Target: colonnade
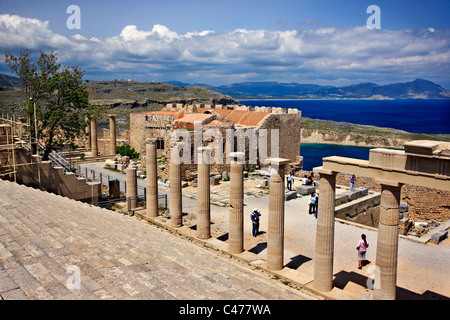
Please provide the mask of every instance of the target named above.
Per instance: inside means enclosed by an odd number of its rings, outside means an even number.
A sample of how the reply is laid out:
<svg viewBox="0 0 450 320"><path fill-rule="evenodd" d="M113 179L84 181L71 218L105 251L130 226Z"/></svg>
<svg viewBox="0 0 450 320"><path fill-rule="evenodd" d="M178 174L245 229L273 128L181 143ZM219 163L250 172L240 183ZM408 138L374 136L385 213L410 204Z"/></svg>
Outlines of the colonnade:
<svg viewBox="0 0 450 320"><path fill-rule="evenodd" d="M394 300L396 296L397 265L399 234L398 230L400 199L402 183L376 179L375 182L381 185L380 217L378 231L374 293L374 299ZM314 276L313 285L316 290L323 292L327 292L333 289L333 272L335 220L335 200L336 178L338 171L331 170L320 167L313 170L320 174L319 191L321 198L319 202L314 263ZM281 270L284 266L284 233L285 189L284 184L285 166L289 163L289 159L272 158L267 160L271 168L270 179L267 242L267 268L274 271ZM244 188L243 184L244 154L236 152L230 154L230 194L229 233L228 244L230 253L237 254L244 252L243 196ZM211 147L200 147L198 151L197 233L198 239L207 239L211 237L209 162L211 154ZM170 170L171 174L170 193L170 207L172 224L175 228L182 225L181 163L175 161L176 156L171 159ZM147 214L152 217L157 216L156 155L155 140L150 140L147 146L147 199L152 202L147 205ZM362 168L368 168L366 162Z"/></svg>
<svg viewBox="0 0 450 320"><path fill-rule="evenodd" d="M92 118L90 123L86 129L88 135L87 144L87 148L91 150L92 157L96 157L99 155L98 146L98 132L96 118ZM109 153L114 156L116 153L117 130L116 129L116 114L109 114L110 138Z"/></svg>
<svg viewBox="0 0 450 320"><path fill-rule="evenodd" d="M400 197L402 184L383 180L374 180L381 185L380 213L378 231L375 269L374 299L381 300L395 300L396 294L397 262L398 253L399 225L399 217ZM326 292L331 291L333 287L334 231L336 174L339 172L321 169L315 171L320 174L319 190L320 198L318 210L320 213L317 220L317 224L314 273L314 288L319 291Z"/></svg>

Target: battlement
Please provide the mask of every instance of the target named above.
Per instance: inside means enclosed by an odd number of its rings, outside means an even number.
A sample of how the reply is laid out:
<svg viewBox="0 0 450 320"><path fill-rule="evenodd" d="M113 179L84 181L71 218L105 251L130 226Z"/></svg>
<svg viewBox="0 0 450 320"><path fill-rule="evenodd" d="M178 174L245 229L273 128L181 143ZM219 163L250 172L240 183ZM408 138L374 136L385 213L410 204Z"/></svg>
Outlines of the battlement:
<svg viewBox="0 0 450 320"><path fill-rule="evenodd" d="M176 111L185 110L191 113L195 113L197 108L210 109L235 110L241 111L245 111L262 112L276 114L293 114L300 113L299 109L291 108L272 107L258 106L232 105L212 104L190 104L172 103L168 103L163 110L166 111Z"/></svg>

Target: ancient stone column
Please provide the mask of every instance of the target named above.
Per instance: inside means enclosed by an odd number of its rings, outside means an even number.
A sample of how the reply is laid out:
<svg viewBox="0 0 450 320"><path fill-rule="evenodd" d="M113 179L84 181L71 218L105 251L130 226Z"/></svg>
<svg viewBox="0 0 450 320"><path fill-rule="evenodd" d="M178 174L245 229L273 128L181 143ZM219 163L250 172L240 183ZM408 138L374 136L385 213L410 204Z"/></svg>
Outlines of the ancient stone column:
<svg viewBox="0 0 450 320"><path fill-rule="evenodd" d="M127 198L132 197L137 197L138 193L137 192L137 181L136 168L127 168L126 171L126 196ZM138 201L137 199L133 199L132 201L131 199L131 209L133 209L137 208Z"/></svg>
<svg viewBox="0 0 450 320"><path fill-rule="evenodd" d="M374 299L379 300L395 300L396 296L396 286L397 270L398 252L399 230L399 215L400 197L402 184L396 182L392 182L379 180L374 180L381 185L380 218L378 229L377 250L376 254L374 290Z"/></svg>
<svg viewBox="0 0 450 320"><path fill-rule="evenodd" d="M244 166L244 158L245 154L241 152L234 152L230 154L231 163L230 168L230 200L229 223L229 236L228 240L229 250L232 253L240 253L244 251L244 226L243 221L244 209L243 211L244 198L243 194L244 188L243 172Z"/></svg>
<svg viewBox="0 0 450 320"><path fill-rule="evenodd" d="M170 200L169 207L170 211L171 225L174 227L180 227L183 225L182 216L182 200L181 171L181 167L182 163L179 152L178 144L175 144L172 149L171 153L170 168Z"/></svg>
<svg viewBox="0 0 450 320"><path fill-rule="evenodd" d="M146 215L153 218L158 216L158 195L157 172L157 160L156 143L156 139L147 139L146 143Z"/></svg>
<svg viewBox="0 0 450 320"><path fill-rule="evenodd" d="M285 178L285 165L291 162L289 159L277 158L267 159L271 166L270 184L269 191L269 204L268 221L267 244L267 268L271 270L281 270L284 265L283 259L284 253L284 219L285 197L284 176Z"/></svg>
<svg viewBox="0 0 450 320"><path fill-rule="evenodd" d="M89 150L91 150L91 133L90 135L91 128L91 124L89 123L86 127L85 131L86 133L87 139L86 144L86 148Z"/></svg>
<svg viewBox="0 0 450 320"><path fill-rule="evenodd" d="M109 115L110 131L110 152L109 152L111 155L115 155L116 153L116 124L115 119L116 121L116 115L112 114Z"/></svg>
<svg viewBox="0 0 450 320"><path fill-rule="evenodd" d="M97 131L97 127L96 120L92 119L90 125L91 143L91 152L93 157L97 157L98 155L98 146Z"/></svg>
<svg viewBox="0 0 450 320"><path fill-rule="evenodd" d="M210 159L212 148L210 147L198 147L198 182L197 205L197 237L201 239L206 239L210 238Z"/></svg>
<svg viewBox="0 0 450 320"><path fill-rule="evenodd" d="M335 213L335 198L336 172L321 169L318 173L320 174L319 190L320 200L318 206L318 212L316 238L316 244L314 262L314 288L319 291L327 292L332 290L333 272L334 239Z"/></svg>

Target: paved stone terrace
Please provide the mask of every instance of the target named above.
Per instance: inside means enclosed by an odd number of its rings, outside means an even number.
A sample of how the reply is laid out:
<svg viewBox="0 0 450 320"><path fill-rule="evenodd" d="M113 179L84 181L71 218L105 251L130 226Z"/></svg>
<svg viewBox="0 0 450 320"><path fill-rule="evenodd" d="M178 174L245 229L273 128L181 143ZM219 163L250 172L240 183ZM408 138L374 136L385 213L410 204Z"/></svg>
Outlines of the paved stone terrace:
<svg viewBox="0 0 450 320"><path fill-rule="evenodd" d="M250 299L272 299L276 300L317 299L310 292L291 288L274 279L268 274L254 269L239 261L170 233L145 221L37 190L6 181L0 180L0 298L5 299L84 299L88 300L107 299ZM79 268L81 289L71 288L69 281L74 274L69 272L73 266Z"/></svg>

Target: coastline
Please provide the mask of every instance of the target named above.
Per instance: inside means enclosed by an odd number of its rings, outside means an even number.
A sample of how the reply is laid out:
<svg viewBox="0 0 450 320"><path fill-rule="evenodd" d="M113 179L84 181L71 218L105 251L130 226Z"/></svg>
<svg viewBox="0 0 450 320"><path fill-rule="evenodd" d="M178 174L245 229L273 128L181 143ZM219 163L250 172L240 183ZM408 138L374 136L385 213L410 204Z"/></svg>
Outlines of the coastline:
<svg viewBox="0 0 450 320"><path fill-rule="evenodd" d="M311 119L304 116L301 123L302 128L301 133L301 143L311 143L350 146L381 148L404 149L403 145L407 142L414 140L430 140L450 142L450 134L430 134L412 133L401 130L366 125L362 125L344 122L325 120Z"/></svg>

